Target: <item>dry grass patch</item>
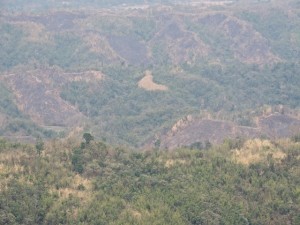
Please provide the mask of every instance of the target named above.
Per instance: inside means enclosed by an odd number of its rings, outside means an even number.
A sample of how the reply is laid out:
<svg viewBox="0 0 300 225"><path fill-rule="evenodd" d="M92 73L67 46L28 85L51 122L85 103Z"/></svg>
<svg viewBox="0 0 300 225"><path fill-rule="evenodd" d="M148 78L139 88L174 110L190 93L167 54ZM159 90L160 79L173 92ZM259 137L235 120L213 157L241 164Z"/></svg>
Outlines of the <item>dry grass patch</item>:
<svg viewBox="0 0 300 225"><path fill-rule="evenodd" d="M14 25L18 26L26 32L27 34L26 40L30 42L41 43L49 43L50 41L50 37L48 33L46 32L45 27L41 24L40 24L33 22L15 22Z"/></svg>
<svg viewBox="0 0 300 225"><path fill-rule="evenodd" d="M83 37L83 39L88 47L89 47L90 51L93 52L105 55L108 60L114 60L118 59L118 55L115 52L111 47L108 41L103 37L96 34L88 34Z"/></svg>
<svg viewBox="0 0 300 225"><path fill-rule="evenodd" d="M79 175L75 175L72 180L71 183L70 187L65 188L61 188L57 190L53 189L52 192L56 192L60 198L65 199L63 198L67 198L71 195L72 195L79 198L82 202L86 202L90 200L92 195L92 184L90 180L84 178ZM79 188L82 187L83 189Z"/></svg>
<svg viewBox="0 0 300 225"><path fill-rule="evenodd" d="M178 159L168 159L165 163L165 167L168 168L172 167L177 164L183 164L181 165L186 164L186 160Z"/></svg>
<svg viewBox="0 0 300 225"><path fill-rule="evenodd" d="M258 162L266 160L269 155L272 155L273 159L277 160L282 159L287 155L281 150L281 149L277 147L268 140L252 139L254 140L250 140L246 141L241 149L235 149L233 152L233 157L236 162L241 163L245 165L249 165L249 164Z"/></svg>
<svg viewBox="0 0 300 225"><path fill-rule="evenodd" d="M7 169L6 165L2 164L0 164L0 174L5 174L7 170Z"/></svg>
<svg viewBox="0 0 300 225"><path fill-rule="evenodd" d="M27 154L23 152L18 152L12 151L10 152L0 153L0 163L2 163L6 165L9 165L11 167L15 167L13 166L18 165L22 164L23 161L28 158L28 154Z"/></svg>
<svg viewBox="0 0 300 225"><path fill-rule="evenodd" d="M105 79L104 78L104 74L99 71L97 71L91 70L93 71L89 71L77 73L64 73L64 75L68 75L69 81L73 81L77 82L79 81L83 81L88 83L89 82L93 82L101 80Z"/></svg>

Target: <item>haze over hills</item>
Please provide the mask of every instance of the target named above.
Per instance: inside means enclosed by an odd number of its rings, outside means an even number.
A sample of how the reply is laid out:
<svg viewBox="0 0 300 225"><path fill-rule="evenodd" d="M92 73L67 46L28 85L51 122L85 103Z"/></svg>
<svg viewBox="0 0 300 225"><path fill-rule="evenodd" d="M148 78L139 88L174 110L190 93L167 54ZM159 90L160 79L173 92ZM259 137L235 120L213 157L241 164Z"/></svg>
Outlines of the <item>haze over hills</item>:
<svg viewBox="0 0 300 225"><path fill-rule="evenodd" d="M0 106L0 134L7 137L30 138L38 136L51 137L66 135L76 127L93 133L98 139L105 138L108 142L140 147L159 140L163 147L168 147L169 139L166 135L181 119L191 115L198 121L192 127L186 126L181 137L175 136L177 140L185 140L184 136L189 136L189 141L175 144L174 146L189 145L199 141L219 142L223 139L239 136L254 137L284 137L296 134L299 130L300 64L300 7L297 1L183 1L102 1L51 1L18 1L18 5L11 1L1 1L0 32L0 83L1 87ZM274 118L265 126L257 125L256 121L273 114ZM262 112L267 108L272 108L267 114ZM282 113L281 118L273 113ZM205 126L215 129L210 132ZM219 127L226 127L223 131Z"/></svg>
<svg viewBox="0 0 300 225"><path fill-rule="evenodd" d="M234 0L230 1L206 0L96 0L0 0L0 224L15 225L125 225L200 225L259 225L263 224L282 225L300 225L300 218L300 7L299 0Z"/></svg>

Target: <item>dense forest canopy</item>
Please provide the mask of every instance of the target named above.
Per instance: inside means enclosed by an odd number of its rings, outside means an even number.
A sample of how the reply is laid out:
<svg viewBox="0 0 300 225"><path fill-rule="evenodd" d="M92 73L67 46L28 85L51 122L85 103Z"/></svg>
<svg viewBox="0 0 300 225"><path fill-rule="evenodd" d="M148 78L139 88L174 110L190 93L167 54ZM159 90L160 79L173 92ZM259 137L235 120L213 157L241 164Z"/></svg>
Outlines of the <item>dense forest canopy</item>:
<svg viewBox="0 0 300 225"><path fill-rule="evenodd" d="M35 145L25 145L1 140L0 145L0 224L142 224L258 224L300 224L300 208L299 187L300 183L299 136L289 140L279 140L272 142L265 140L238 141L228 140L221 145L202 150L190 149L178 149L174 151L157 151L140 152L111 147L105 143L92 141L79 143L75 139L57 140L43 144L41 148L40 141Z"/></svg>

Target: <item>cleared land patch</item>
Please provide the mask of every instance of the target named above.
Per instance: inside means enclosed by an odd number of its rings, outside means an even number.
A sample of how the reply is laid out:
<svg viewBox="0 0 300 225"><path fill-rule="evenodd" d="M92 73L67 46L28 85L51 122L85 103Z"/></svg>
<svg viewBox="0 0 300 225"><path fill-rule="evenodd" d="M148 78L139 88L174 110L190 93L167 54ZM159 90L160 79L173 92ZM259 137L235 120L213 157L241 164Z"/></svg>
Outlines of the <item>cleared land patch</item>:
<svg viewBox="0 0 300 225"><path fill-rule="evenodd" d="M153 81L153 76L151 72L151 71L146 70L148 71L145 71L145 75L138 83L138 87L141 88L142 88L148 91L167 91L168 89L168 87L164 85L158 84Z"/></svg>

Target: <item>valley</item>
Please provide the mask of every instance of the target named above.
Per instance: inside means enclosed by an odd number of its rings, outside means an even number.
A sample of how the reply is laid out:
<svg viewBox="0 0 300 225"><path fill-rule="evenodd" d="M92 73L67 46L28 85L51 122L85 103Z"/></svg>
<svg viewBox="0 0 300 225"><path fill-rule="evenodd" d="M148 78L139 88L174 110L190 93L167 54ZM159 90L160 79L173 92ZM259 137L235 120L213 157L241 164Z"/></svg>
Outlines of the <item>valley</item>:
<svg viewBox="0 0 300 225"><path fill-rule="evenodd" d="M0 82L5 88L6 97L0 98L0 110L3 120L0 135L5 136L34 138L38 136L50 137L66 135L76 127L92 132L98 140L105 138L108 142L140 148L160 136L163 143L172 142L166 133L177 122L189 115L203 118L193 127L187 126L184 132L191 140L175 144L180 146L206 140L218 143L227 138L235 138L240 135L248 138L264 136L269 138L295 135L298 131L299 93L299 55L300 49L299 28L299 10L295 0L285 4L275 0L270 2L206 1L188 1L184 4L177 2L156 2L119 4L115 1L103 7L106 3L98 3L91 8L92 3L82 7L79 2L52 5L52 1L42 4L32 1L31 10L12 8L9 3L5 3L0 22L1 37L0 44L1 49ZM275 122L270 125L257 125L253 120L264 115L261 110L265 107L282 107L291 112L285 115L288 119L292 114L295 124L289 132L280 132L288 127L285 123ZM218 131L220 135L208 130L206 126ZM206 119L213 116L216 122ZM165 148L170 144L163 144Z"/></svg>

